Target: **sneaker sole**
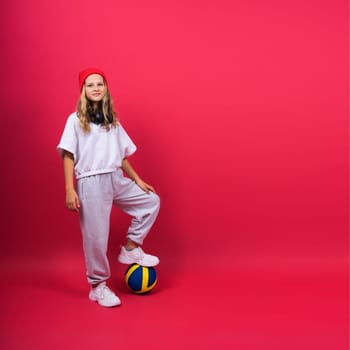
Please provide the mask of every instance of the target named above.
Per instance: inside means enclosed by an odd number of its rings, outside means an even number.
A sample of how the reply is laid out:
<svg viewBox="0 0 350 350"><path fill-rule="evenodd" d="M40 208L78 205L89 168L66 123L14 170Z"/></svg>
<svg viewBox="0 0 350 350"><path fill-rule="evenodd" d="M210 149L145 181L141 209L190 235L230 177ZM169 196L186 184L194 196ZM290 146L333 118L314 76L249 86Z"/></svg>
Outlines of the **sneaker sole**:
<svg viewBox="0 0 350 350"><path fill-rule="evenodd" d="M135 263L140 265L142 266L149 267L153 267L158 265L160 261L158 259L158 261L154 263L150 263L146 264L140 261L137 261L137 260L122 256L118 256L118 261L123 264L131 264Z"/></svg>
<svg viewBox="0 0 350 350"><path fill-rule="evenodd" d="M96 302L100 305L104 307L115 307L121 305L121 301L119 299L119 302L115 304L110 305L106 305L99 302L98 299L93 296L89 295L89 300L95 302Z"/></svg>

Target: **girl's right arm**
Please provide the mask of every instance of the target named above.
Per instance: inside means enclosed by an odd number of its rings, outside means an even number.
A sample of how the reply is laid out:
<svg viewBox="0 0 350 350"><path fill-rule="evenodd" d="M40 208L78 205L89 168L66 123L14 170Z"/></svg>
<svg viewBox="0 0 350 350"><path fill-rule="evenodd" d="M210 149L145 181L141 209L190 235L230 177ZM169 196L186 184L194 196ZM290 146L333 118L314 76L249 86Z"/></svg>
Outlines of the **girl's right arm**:
<svg viewBox="0 0 350 350"><path fill-rule="evenodd" d="M64 174L66 194L66 204L67 208L74 211L78 211L80 207L80 203L79 198L75 190L74 185L74 158L73 154L67 151L64 151L63 158L64 170Z"/></svg>

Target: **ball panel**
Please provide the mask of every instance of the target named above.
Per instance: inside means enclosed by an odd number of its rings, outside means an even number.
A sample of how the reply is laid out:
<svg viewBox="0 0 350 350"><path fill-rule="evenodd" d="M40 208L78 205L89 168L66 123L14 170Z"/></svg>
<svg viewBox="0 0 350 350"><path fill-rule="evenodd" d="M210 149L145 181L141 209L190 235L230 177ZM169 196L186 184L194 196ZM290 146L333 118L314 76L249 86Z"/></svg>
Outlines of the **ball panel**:
<svg viewBox="0 0 350 350"><path fill-rule="evenodd" d="M144 267L142 267L142 282L141 291L143 291L147 289L148 283L148 268Z"/></svg>
<svg viewBox="0 0 350 350"><path fill-rule="evenodd" d="M128 280L135 270L136 270L141 266L135 263L131 265L127 268L125 277L126 281Z"/></svg>
<svg viewBox="0 0 350 350"><path fill-rule="evenodd" d="M156 272L154 267L146 267L136 264L131 264L127 269L125 273L125 280L127 285L131 291L137 294L140 294L148 292L153 289L156 284L157 280Z"/></svg>
<svg viewBox="0 0 350 350"><path fill-rule="evenodd" d="M156 268L152 267L148 269L148 287L149 287L155 283L157 278L155 269Z"/></svg>

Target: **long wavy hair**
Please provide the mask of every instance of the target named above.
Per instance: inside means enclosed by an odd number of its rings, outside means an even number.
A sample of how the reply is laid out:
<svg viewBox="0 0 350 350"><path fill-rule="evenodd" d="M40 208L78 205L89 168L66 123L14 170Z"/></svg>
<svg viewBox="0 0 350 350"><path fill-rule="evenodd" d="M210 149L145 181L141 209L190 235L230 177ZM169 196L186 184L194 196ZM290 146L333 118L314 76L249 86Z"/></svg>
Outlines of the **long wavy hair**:
<svg viewBox="0 0 350 350"><path fill-rule="evenodd" d="M80 125L84 132L88 133L91 131L90 124L91 121L90 116L96 109L91 101L87 99L85 91L85 86L83 85L80 97L77 104L77 113L80 121ZM102 112L104 121L102 123L102 128L103 126L108 132L112 126L115 128L118 124L118 119L114 107L113 101L107 87L106 93L102 100L96 108ZM112 117L112 122L110 123L108 119L108 115Z"/></svg>

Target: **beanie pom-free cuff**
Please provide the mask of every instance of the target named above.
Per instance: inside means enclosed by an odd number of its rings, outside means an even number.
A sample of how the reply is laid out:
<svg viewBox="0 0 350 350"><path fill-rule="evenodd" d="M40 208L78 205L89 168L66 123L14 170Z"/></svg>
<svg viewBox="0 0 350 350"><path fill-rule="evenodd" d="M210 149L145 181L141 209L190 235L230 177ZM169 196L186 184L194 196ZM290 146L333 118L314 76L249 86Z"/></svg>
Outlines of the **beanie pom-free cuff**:
<svg viewBox="0 0 350 350"><path fill-rule="evenodd" d="M93 74L98 74L102 76L106 84L107 84L107 81L106 76L103 71L99 70L101 69L91 67L83 70L80 72L79 73L79 85L80 91L81 93L84 84L87 77Z"/></svg>

